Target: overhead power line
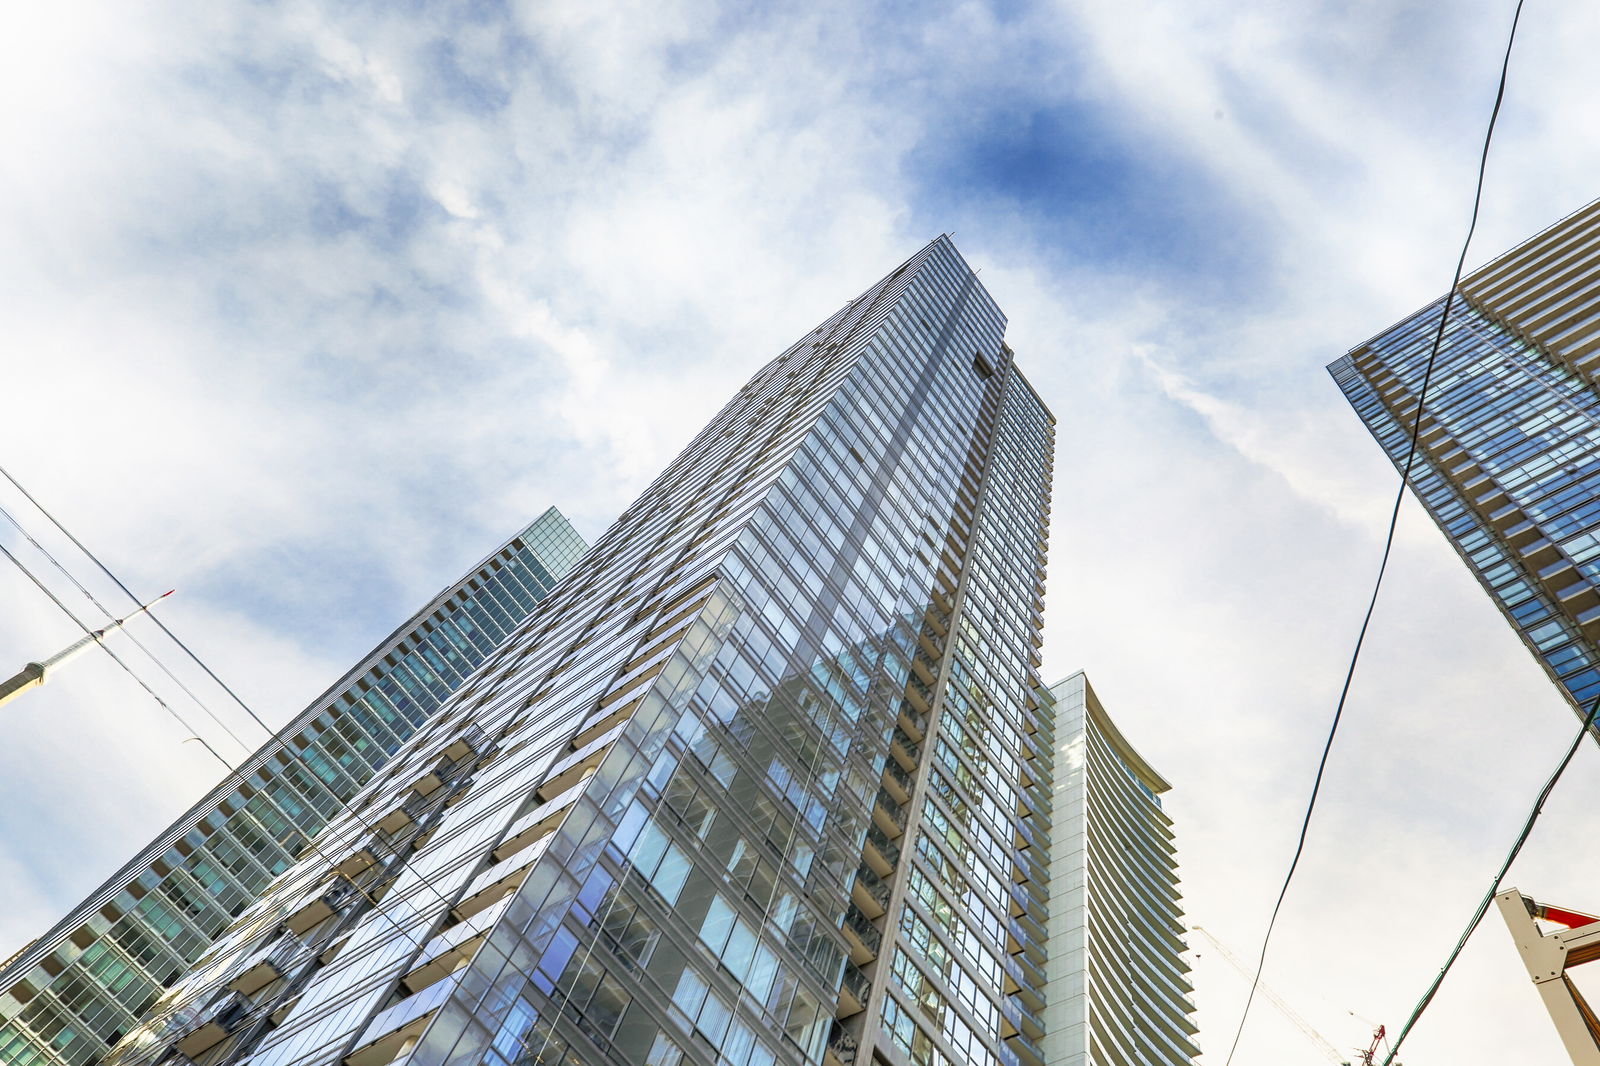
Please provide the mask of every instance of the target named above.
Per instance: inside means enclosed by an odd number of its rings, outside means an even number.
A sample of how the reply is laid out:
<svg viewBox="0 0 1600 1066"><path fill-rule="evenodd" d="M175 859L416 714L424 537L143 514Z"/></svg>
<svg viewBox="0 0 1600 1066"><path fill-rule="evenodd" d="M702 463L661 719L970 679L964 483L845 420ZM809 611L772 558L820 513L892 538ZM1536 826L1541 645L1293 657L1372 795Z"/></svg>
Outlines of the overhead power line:
<svg viewBox="0 0 1600 1066"><path fill-rule="evenodd" d="M1490 906L1510 867L1521 851L1550 796L1600 712L1600 696L1597 696L1564 755L1540 792L1519 833L1462 933L1434 980L1417 1003L1392 1045L1383 1066L1389 1066L1409 1033L1433 1000L1442 983Z"/></svg>
<svg viewBox="0 0 1600 1066"><path fill-rule="evenodd" d="M100 642L101 649L147 693L151 698L201 743L204 748L226 768L232 772L232 765L216 751L210 743L200 736L194 726L185 719L157 693L114 651ZM20 559L0 542L0 552L11 562L90 638L95 633Z"/></svg>
<svg viewBox="0 0 1600 1066"><path fill-rule="evenodd" d="M115 630L120 630L129 620L150 610L154 604L174 593L170 590L122 618L113 619L110 623L92 632L55 654L41 660L29 662L12 678L0 684L0 706L31 688L42 686L49 679L51 672L95 645L102 644L106 636Z"/></svg>
<svg viewBox="0 0 1600 1066"><path fill-rule="evenodd" d="M0 473L41 514L79 550L134 603L139 602L138 596L93 552L69 530L2 466ZM183 641L153 614L152 619L160 630L176 645L240 707L259 726L269 734L276 732Z"/></svg>
<svg viewBox="0 0 1600 1066"><path fill-rule="evenodd" d="M1416 458L1422 426L1422 419L1437 359L1458 291L1465 263L1479 217L1488 156L1505 93L1511 55L1524 0L1517 0L1504 50L1495 97L1480 150L1470 219L1426 361L1401 476L1392 504L1380 560L1371 593L1343 679L1329 731L1323 747L1289 867L1273 907L1262 942L1250 990L1225 1066L1230 1066L1246 1024L1279 913L1302 856L1323 778L1394 546L1400 512Z"/></svg>
<svg viewBox="0 0 1600 1066"><path fill-rule="evenodd" d="M124 632L128 640L140 651L170 680L220 729L246 753L254 750L146 645L130 632ZM58 559L40 543L14 515L4 507L0 507L0 515L74 587L110 620L114 613ZM170 637L171 633L152 612L148 617ZM124 587L130 598L137 602L137 598Z"/></svg>
<svg viewBox="0 0 1600 1066"><path fill-rule="evenodd" d="M150 696L160 707L182 725L225 768L224 782L232 781L243 787L250 785L239 766L230 763L111 649L99 644ZM0 473L130 599L138 603L137 595L8 472L0 466ZM278 735L204 661L152 613L149 618L230 696L271 739ZM0 544L0 551L64 613L91 637L94 633L17 556ZM253 750L197 696L180 682L150 649L138 646L225 732L247 752ZM83 594L104 611L105 607L11 515L0 507L0 512ZM349 882L401 936L420 952L423 943L394 917L367 888ZM377 834L377 827L355 809L351 802L330 792L340 811L365 833ZM416 872L417 882L448 910L452 901L426 874ZM336 865L311 834L306 834L306 848L332 869ZM282 751L308 766L306 751L285 744ZM296 824L269 791L260 792L291 825Z"/></svg>

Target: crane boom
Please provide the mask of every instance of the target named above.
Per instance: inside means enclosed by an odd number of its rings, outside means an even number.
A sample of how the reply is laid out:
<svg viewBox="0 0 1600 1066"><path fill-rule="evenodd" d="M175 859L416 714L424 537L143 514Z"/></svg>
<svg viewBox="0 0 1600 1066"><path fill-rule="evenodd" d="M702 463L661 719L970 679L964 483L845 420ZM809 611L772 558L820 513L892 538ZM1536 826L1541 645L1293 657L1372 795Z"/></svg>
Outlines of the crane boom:
<svg viewBox="0 0 1600 1066"><path fill-rule="evenodd" d="M1332 1062L1345 1066L1350 1066L1350 1060L1342 1055L1333 1044L1324 1037L1296 1012L1264 981L1257 981L1257 990L1289 1021L1293 1024ZM1248 981L1253 980L1253 975L1243 962L1239 959L1209 931L1199 926L1191 926L1190 930L1204 936L1226 961Z"/></svg>

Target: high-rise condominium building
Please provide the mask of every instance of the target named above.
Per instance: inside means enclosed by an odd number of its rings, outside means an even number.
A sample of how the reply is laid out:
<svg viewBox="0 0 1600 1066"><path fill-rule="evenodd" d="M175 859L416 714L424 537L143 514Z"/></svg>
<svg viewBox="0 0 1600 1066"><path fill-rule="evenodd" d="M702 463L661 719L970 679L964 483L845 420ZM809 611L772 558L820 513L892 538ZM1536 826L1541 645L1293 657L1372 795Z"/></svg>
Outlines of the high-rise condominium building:
<svg viewBox="0 0 1600 1066"><path fill-rule="evenodd" d="M1053 751L1036 669L1054 421L1012 362L1000 311L948 239L939 238L759 370L542 602L528 625L442 709L111 1054L115 1064L248 1062L251 1066L616 1063L630 1066L840 1064L1041 1066Z"/></svg>
<svg viewBox="0 0 1600 1066"><path fill-rule="evenodd" d="M0 965L0 1062L7 1066L83 1066L101 1059L168 987L185 975L226 928L295 858L420 725L516 630L536 603L577 560L586 546L562 515L553 507L407 621L259 751L44 935Z"/></svg>
<svg viewBox="0 0 1600 1066"><path fill-rule="evenodd" d="M1600 360L1600 202L1593 203L1465 277L1449 318L1423 408L1411 484L1420 499L1524 641L1581 714L1600 691ZM1442 298L1351 351L1328 369L1395 464L1402 464L1417 418L1423 374L1443 308Z"/></svg>
<svg viewBox="0 0 1600 1066"><path fill-rule="evenodd" d="M1056 715L1053 818L1049 870L1052 893L1049 907L1045 1057L1048 1066L1188 1066L1199 1053L1183 935L1184 928L1171 824L1160 797L1170 787L1127 743L1081 672L1053 686L1049 693Z"/></svg>

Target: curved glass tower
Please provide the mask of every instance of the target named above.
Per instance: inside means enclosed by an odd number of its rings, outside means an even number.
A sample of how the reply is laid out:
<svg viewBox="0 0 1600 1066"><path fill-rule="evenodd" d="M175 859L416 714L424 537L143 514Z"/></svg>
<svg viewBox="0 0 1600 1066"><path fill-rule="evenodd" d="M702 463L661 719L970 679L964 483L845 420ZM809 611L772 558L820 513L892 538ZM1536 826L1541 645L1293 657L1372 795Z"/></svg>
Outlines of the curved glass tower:
<svg viewBox="0 0 1600 1066"><path fill-rule="evenodd" d="M1047 1066L1188 1066L1199 1056L1183 934L1185 930L1170 817L1162 809L1161 795L1170 787L1127 742L1080 671L1051 688L1056 711L1055 828L1052 836L1048 971L1050 999L1046 1017Z"/></svg>

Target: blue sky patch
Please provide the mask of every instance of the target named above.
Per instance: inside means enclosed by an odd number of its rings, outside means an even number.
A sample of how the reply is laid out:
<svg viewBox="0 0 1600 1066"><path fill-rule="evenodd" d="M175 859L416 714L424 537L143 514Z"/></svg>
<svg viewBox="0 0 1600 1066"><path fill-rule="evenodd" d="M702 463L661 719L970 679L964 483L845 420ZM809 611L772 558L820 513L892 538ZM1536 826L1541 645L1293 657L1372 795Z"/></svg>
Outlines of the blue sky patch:
<svg viewBox="0 0 1600 1066"><path fill-rule="evenodd" d="M996 200L1009 206L1049 258L1079 266L1092 265L1109 272L1131 274L1172 287L1244 299L1265 282L1272 266L1262 225L1238 199L1189 162L1144 140L1133 127L1113 121L1103 109L1084 103L1066 103L1013 111L993 106L973 113L917 146L905 166L916 186L918 211L943 228L960 230L963 220L992 215Z"/></svg>

